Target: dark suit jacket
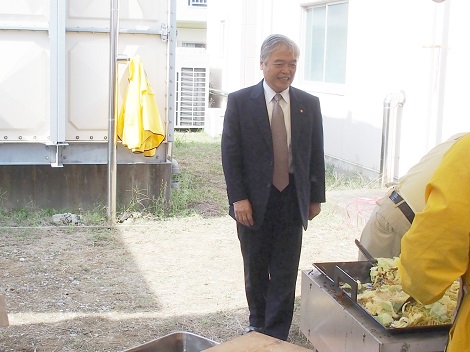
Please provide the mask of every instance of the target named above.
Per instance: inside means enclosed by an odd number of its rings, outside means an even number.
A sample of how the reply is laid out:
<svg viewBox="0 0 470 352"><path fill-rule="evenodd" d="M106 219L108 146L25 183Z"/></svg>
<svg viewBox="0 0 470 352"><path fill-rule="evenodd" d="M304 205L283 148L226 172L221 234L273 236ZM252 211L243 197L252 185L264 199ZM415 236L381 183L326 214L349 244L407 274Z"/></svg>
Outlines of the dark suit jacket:
<svg viewBox="0 0 470 352"><path fill-rule="evenodd" d="M273 166L273 151L271 130L262 81L258 84L229 94L225 113L222 140L222 161L225 177L230 208L229 213L234 218L233 203L243 199L249 199L252 205L254 216L254 229L259 228L262 223L272 184ZM322 118L319 99L315 96L290 86L291 126L291 138L294 176L302 222L306 230L308 222L309 202L325 202L325 171Z"/></svg>

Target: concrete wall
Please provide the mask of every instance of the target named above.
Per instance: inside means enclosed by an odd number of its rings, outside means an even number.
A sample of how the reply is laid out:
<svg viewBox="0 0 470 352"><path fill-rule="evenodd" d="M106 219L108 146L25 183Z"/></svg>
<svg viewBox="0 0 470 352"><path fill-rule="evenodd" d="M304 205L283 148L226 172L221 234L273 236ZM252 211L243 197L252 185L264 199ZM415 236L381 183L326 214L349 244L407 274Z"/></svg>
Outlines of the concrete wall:
<svg viewBox="0 0 470 352"><path fill-rule="evenodd" d="M76 213L79 209L90 210L107 207L107 192L108 170L107 165L66 165L62 168L53 168L47 165L13 165L11 166L0 166L0 206L5 209L17 209L31 206L46 209L65 210ZM163 163L161 164L118 164L117 171L116 206L118 210L126 208L137 199L144 205L148 205L149 201L157 199L164 191L166 196L169 191L169 181L171 177L171 163Z"/></svg>

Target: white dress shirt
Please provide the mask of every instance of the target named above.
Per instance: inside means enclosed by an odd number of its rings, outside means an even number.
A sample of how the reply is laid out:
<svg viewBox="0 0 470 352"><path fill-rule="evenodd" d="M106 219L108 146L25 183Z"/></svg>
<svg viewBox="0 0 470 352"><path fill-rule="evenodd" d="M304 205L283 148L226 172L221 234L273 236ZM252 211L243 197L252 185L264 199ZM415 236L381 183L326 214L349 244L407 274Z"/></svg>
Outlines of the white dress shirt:
<svg viewBox="0 0 470 352"><path fill-rule="evenodd" d="M287 137L288 152L289 162L289 172L292 173L293 171L292 159L291 136L291 121L290 106L290 102L289 87L287 89L279 93L283 97L279 102L284 114L284 119L286 127ZM264 91L266 103L270 124L272 119L273 101L274 96L277 94L264 80L263 83Z"/></svg>

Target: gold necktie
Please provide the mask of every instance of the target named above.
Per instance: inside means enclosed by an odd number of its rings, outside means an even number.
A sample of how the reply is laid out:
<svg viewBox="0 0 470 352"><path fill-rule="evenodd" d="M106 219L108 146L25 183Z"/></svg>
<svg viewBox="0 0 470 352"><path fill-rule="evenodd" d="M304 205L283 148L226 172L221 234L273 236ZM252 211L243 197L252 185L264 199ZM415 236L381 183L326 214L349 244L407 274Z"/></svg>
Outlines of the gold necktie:
<svg viewBox="0 0 470 352"><path fill-rule="evenodd" d="M278 101L283 98L280 94L276 94L273 99L273 106L271 126L273 142L274 160L273 185L281 192L289 183L288 149L287 140L287 135L283 112Z"/></svg>

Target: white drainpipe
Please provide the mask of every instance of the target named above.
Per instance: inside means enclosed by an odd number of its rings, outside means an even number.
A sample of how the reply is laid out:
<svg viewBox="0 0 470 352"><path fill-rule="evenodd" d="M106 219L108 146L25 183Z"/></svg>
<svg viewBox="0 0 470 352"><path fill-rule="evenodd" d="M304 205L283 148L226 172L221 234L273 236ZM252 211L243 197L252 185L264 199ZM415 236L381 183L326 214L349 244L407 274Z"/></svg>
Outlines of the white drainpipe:
<svg viewBox="0 0 470 352"><path fill-rule="evenodd" d="M397 153L397 146L399 145L402 108L406 100L405 92L403 90L398 93L391 93L386 96L383 103L383 117L382 140L380 170L381 180L381 186L384 187L393 181L394 167L393 158ZM395 152L393 152L393 147L395 147ZM395 113L391 114L393 110Z"/></svg>

